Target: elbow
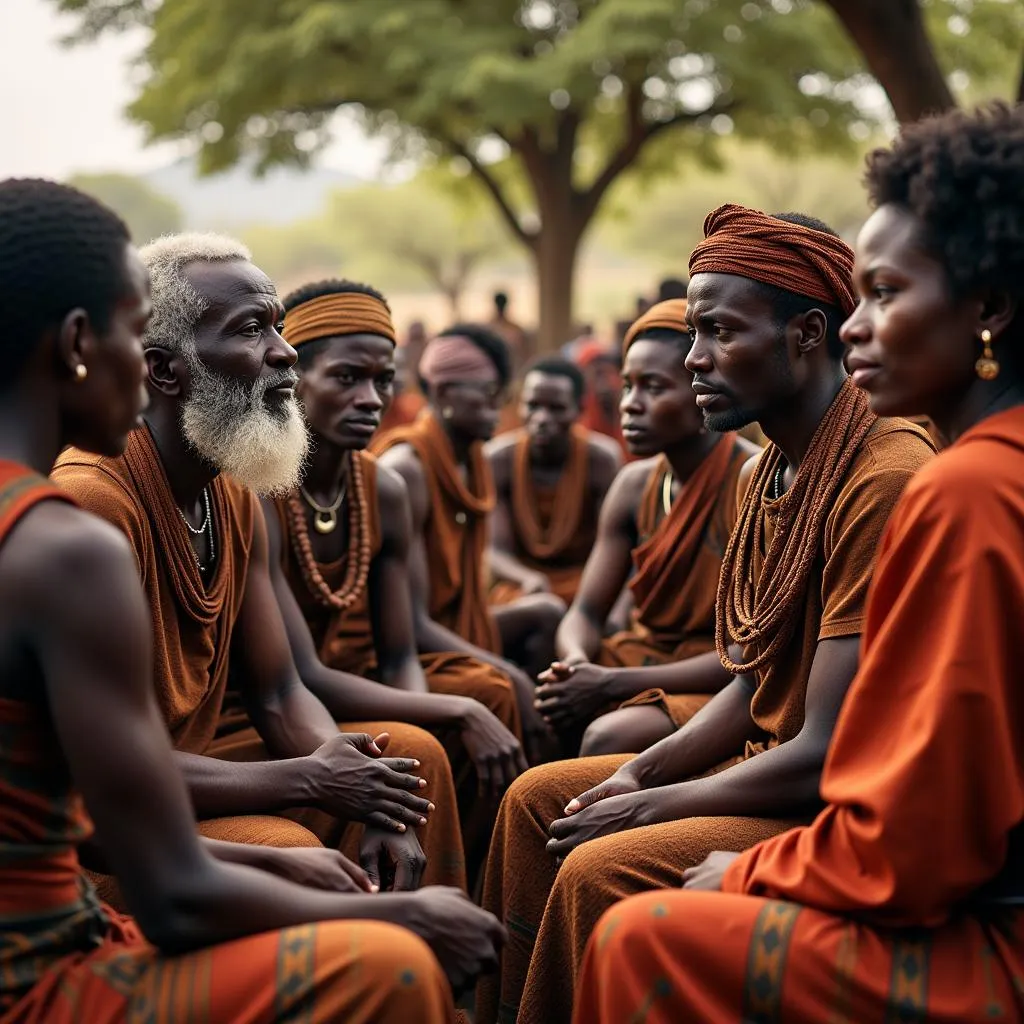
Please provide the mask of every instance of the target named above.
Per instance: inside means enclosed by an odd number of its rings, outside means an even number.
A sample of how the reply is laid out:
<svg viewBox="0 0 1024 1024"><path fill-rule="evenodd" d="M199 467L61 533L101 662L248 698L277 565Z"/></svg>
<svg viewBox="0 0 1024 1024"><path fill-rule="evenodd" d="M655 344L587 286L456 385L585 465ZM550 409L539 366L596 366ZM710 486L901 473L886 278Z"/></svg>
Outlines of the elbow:
<svg viewBox="0 0 1024 1024"><path fill-rule="evenodd" d="M209 864L174 873L173 877L161 879L151 877L147 879L141 894L132 899L130 893L126 893L126 901L146 939L164 955L179 955L209 944L216 938L211 932L211 910L216 906L218 893L222 888L216 877L219 873L211 858Z"/></svg>

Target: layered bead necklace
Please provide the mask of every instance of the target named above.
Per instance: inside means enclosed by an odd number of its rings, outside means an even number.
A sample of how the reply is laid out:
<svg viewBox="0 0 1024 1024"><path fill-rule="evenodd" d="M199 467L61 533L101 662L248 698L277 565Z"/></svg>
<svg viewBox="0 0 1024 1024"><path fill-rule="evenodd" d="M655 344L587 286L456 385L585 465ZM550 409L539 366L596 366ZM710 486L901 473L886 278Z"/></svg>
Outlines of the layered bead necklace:
<svg viewBox="0 0 1024 1024"><path fill-rule="evenodd" d="M342 611L349 610L365 593L371 560L370 527L364 481L358 456L353 452L346 455L348 488L343 482L337 499L329 506L320 506L311 499L304 487L291 494L284 500L289 531L297 561L307 587L316 599L326 606ZM337 514L349 490L349 538L345 577L338 591L332 591L324 579L313 552L301 497L314 512L314 527L320 534L330 534L337 526Z"/></svg>
<svg viewBox="0 0 1024 1024"><path fill-rule="evenodd" d="M215 544L210 489L209 485L203 489L203 498L205 513L203 521L198 527L193 527L182 509L178 508L179 513L189 533L198 537L206 536L208 545L208 561L204 564L199 555L193 548L193 552L200 575L205 578L212 569L215 563Z"/></svg>

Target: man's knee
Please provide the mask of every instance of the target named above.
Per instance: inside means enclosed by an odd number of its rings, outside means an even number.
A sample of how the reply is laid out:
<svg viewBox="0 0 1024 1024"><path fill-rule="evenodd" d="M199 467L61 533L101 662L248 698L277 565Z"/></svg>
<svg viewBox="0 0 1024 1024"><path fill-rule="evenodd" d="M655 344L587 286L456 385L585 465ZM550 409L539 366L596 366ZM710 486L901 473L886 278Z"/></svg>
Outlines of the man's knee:
<svg viewBox="0 0 1024 1024"><path fill-rule="evenodd" d="M564 600L551 593L536 595L538 614L542 622L552 629L556 629L567 612L567 606Z"/></svg>
<svg viewBox="0 0 1024 1024"><path fill-rule="evenodd" d="M622 743L621 731L621 712L611 712L597 718L588 725L584 733L580 750L580 757L599 756L627 752Z"/></svg>

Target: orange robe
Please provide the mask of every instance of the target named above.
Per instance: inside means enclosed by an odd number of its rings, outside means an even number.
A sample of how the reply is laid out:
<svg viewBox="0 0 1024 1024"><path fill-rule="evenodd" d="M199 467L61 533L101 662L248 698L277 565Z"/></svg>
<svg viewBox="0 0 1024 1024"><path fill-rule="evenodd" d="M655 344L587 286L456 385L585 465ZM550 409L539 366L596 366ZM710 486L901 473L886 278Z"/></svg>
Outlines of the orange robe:
<svg viewBox="0 0 1024 1024"><path fill-rule="evenodd" d="M5 1024L112 1024L142 1021L169 1024L190 1020L242 1024L255 1021L360 1022L452 1021L454 1014L447 982L425 944L410 933L390 925L367 922L333 922L268 932L175 957L165 956L147 942L134 922L100 903L78 861L77 846L93 832L81 798L74 788L45 704L0 698L0 911L4 935L0 947L0 1020ZM0 462L0 544L23 515L39 501L65 496L22 466Z"/></svg>
<svg viewBox="0 0 1024 1024"><path fill-rule="evenodd" d="M404 391L394 397L382 418L378 431L378 436L382 435L393 429L412 423L426 405L426 399L418 391Z"/></svg>
<svg viewBox="0 0 1024 1024"><path fill-rule="evenodd" d="M298 557L284 498L275 502L282 539L282 568L306 620L323 663L332 668L368 678L379 678L369 595L367 591L345 612L326 604L307 583ZM455 651L421 654L419 659L431 692L468 696L484 704L512 733L521 734L518 707L510 680L495 667ZM459 805L467 846L474 835L482 845L481 858L485 851L497 807L479 798L476 773L457 731L449 730L440 736L453 766ZM377 483L377 462L373 454L358 452L353 464L362 476L369 520L371 558L376 559L382 546ZM321 575L332 592L342 588L349 560L345 558L331 563L317 563ZM368 588L373 585L372 567Z"/></svg>
<svg viewBox="0 0 1024 1024"><path fill-rule="evenodd" d="M612 668L652 666L680 661L714 650L715 602L723 555L737 517L737 479L750 454L732 433L722 437L678 494L666 516L663 510L663 485L671 467L663 456L656 461L641 499L636 519L640 542L633 552L635 573L629 584L634 600L633 626L603 641L596 663ZM711 697L706 694L669 694L655 688L628 701L626 705L654 703L663 708L677 727L686 723Z"/></svg>
<svg viewBox="0 0 1024 1024"><path fill-rule="evenodd" d="M629 756L611 756L542 765L524 774L509 788L499 813L485 877L483 906L505 920L510 932L499 975L483 978L478 989L478 1024L488 1024L520 1014L522 1024L559 1024L571 1018L573 987L578 979L586 942L602 913L620 900L644 891L680 888L683 870L700 862L713 850L742 851L801 822L779 818L701 817L656 824L595 839L574 849L558 869L545 849L547 828L570 799L607 779ZM908 481L934 454L926 433L903 420L877 420L857 451L828 513L797 629L776 663L760 671L749 711L761 734L716 771L794 738L803 726L807 686L818 640L860 634L864 627L864 605L878 544L890 515ZM783 498L775 500L763 493L763 536L753 540L758 550L767 551ZM754 559L755 585L762 565Z"/></svg>
<svg viewBox="0 0 1024 1024"><path fill-rule="evenodd" d="M1024 762L1024 703L1020 683L1020 624L1024 619L1024 407L1017 406L973 427L911 482L886 532L868 607L860 670L842 709L821 782L827 806L812 823L755 846L728 867L720 893L661 893L629 900L606 915L588 948L576 1020L592 1024L642 1019L649 1022L765 1020L799 1024L814 1022L1024 1020L1024 860Z"/></svg>
<svg viewBox="0 0 1024 1024"><path fill-rule="evenodd" d="M598 512L602 495L595 494L590 478L591 466L589 432L578 426L572 429L566 463L556 485L548 488L537 487L534 482L529 459L529 440L524 430L520 432L511 455L509 518L513 527L514 557L523 564L546 575L554 593L569 605L574 599L587 558L596 540ZM502 581L491 587L490 598L491 604L505 604L522 596L517 585Z"/></svg>
<svg viewBox="0 0 1024 1024"><path fill-rule="evenodd" d="M216 531L217 566L208 589L201 581L185 526L176 507L159 454L146 427L133 432L124 456L109 459L67 448L58 460L53 477L84 507L117 526L127 536L136 557L154 627L154 681L157 700L176 750L240 761L266 760L271 755L245 719L223 722L232 635L240 611L255 533L266 530L257 497L236 482L219 475L210 487ZM343 731L391 733L389 756L418 758L436 809L418 834L429 861L424 883L465 885L465 876L453 782L445 750L430 733L402 723L344 723ZM302 809L289 816L255 815L211 819L200 824L202 834L218 839L274 846L342 845L347 854L356 854L362 829L314 810ZM118 900L109 878L100 884L105 898Z"/></svg>
<svg viewBox="0 0 1024 1024"><path fill-rule="evenodd" d="M474 645L494 653L500 653L500 639L496 624L488 609L485 579L485 556L487 541L487 518L494 508L495 496L493 477L481 443L473 444L470 453L467 478L463 480L447 435L433 413L428 411L422 414L414 424L391 432L374 445L374 452L381 454L400 444L410 444L420 460L430 496L430 511L423 530L430 582L429 617Z"/></svg>

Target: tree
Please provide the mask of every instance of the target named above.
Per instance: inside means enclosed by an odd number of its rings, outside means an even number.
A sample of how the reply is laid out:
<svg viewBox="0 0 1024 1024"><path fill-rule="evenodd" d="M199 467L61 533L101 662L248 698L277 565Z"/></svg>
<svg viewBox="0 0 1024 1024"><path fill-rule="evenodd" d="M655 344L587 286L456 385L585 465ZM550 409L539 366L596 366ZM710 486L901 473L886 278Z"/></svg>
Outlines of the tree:
<svg viewBox="0 0 1024 1024"><path fill-rule="evenodd" d="M185 137L200 141L202 162L209 171L232 163L249 150L266 163L307 160L329 136L332 114L345 105L360 110L368 128L391 139L398 154L456 160L472 174L535 262L543 346L565 340L571 318L574 271L580 245L609 188L628 170L665 171L689 159L713 161L719 137L734 133L791 154L840 149L888 114L874 99L858 47L904 119L953 102L942 72L956 70L978 82L1001 71L1003 55L1021 53L1021 5L993 0L660 0L318 0L54 0L65 10L82 14L82 36L141 23L153 29L143 60L148 75L131 110L155 139ZM984 24L987 50L968 37L974 23Z"/></svg>
<svg viewBox="0 0 1024 1024"><path fill-rule="evenodd" d="M172 199L160 193L143 180L129 175L114 173L78 174L71 177L68 183L102 201L122 217L129 229L133 240L138 244L143 244L163 234L181 231L183 216L180 206Z"/></svg>
<svg viewBox="0 0 1024 1024"><path fill-rule="evenodd" d="M385 278L394 277L396 267L410 269L415 283L425 283L445 295L453 321L460 318L461 299L474 273L497 257L509 254L510 238L489 207L478 202L460 202L423 174L409 183L393 186L372 185L335 192L326 219L354 252L350 271L387 283Z"/></svg>

